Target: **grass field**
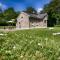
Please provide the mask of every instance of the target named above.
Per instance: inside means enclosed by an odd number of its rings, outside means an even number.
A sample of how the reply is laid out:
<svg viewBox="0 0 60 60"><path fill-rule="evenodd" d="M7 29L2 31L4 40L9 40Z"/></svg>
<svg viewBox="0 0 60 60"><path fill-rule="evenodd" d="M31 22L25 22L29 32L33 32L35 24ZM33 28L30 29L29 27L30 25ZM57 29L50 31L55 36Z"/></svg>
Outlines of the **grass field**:
<svg viewBox="0 0 60 60"><path fill-rule="evenodd" d="M0 29L13 29L17 27L14 26L0 26Z"/></svg>
<svg viewBox="0 0 60 60"><path fill-rule="evenodd" d="M17 31L7 32L3 31L5 32L0 31L0 60L60 60L60 35L58 34L54 34L56 35L52 34L55 33L60 32L60 28L56 28L52 29L46 28L48 29L38 29L24 30Z"/></svg>

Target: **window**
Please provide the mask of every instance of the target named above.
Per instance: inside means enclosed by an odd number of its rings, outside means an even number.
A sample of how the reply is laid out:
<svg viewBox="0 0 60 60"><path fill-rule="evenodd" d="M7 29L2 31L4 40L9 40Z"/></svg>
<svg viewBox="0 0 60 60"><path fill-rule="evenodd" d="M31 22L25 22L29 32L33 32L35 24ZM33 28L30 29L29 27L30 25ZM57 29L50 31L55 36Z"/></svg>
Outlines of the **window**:
<svg viewBox="0 0 60 60"><path fill-rule="evenodd" d="M23 18L22 16L21 18Z"/></svg>
<svg viewBox="0 0 60 60"><path fill-rule="evenodd" d="M20 25L20 22L19 23Z"/></svg>
<svg viewBox="0 0 60 60"><path fill-rule="evenodd" d="M46 20L44 20L44 23L46 23Z"/></svg>

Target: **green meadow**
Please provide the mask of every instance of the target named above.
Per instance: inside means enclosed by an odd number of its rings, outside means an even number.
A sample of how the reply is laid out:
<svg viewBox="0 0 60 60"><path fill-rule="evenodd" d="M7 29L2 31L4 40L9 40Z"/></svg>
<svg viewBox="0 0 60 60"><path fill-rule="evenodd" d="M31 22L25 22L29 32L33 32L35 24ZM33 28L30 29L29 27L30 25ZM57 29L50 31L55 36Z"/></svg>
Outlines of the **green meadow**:
<svg viewBox="0 0 60 60"><path fill-rule="evenodd" d="M9 32L5 31L0 31L0 60L60 60L60 33L59 35L60 31L60 28L58 27L57 27L53 29L46 28L44 29L34 29L24 30L10 31ZM54 33L58 33L59 34L54 34Z"/></svg>

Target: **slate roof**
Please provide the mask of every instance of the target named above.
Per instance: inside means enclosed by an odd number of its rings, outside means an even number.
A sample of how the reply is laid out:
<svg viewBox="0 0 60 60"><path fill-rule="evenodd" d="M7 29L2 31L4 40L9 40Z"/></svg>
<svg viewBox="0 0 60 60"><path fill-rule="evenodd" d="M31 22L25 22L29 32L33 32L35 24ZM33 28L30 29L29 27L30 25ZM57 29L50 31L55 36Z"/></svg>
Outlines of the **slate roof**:
<svg viewBox="0 0 60 60"><path fill-rule="evenodd" d="M43 13L45 14L28 14L30 17L42 19L47 16L47 13Z"/></svg>
<svg viewBox="0 0 60 60"><path fill-rule="evenodd" d="M36 18L39 19L43 19L49 15L47 13L39 14L32 14L24 12L19 13L21 14L22 13L26 14L30 17ZM19 17L19 16L18 15L18 17Z"/></svg>

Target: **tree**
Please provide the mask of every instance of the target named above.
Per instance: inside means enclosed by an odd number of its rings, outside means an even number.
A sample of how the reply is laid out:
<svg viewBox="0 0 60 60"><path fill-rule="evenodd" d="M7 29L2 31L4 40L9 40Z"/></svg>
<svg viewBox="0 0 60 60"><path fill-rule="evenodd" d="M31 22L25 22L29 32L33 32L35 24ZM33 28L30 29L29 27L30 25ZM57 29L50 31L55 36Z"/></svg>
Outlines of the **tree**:
<svg viewBox="0 0 60 60"><path fill-rule="evenodd" d="M4 11L4 16L5 20L7 20L16 19L17 17L17 15L13 8L9 8Z"/></svg>
<svg viewBox="0 0 60 60"><path fill-rule="evenodd" d="M13 8L9 8L5 10L3 11L5 12L1 12L0 15L0 25L7 25L7 22L11 20L14 20L14 22L13 22L15 26L16 22L15 21L18 15L17 11L16 13L15 10Z"/></svg>
<svg viewBox="0 0 60 60"><path fill-rule="evenodd" d="M53 25L55 25L55 24L60 24L60 23L57 22L57 21L60 21L60 0L52 0L50 3L44 6L44 8L43 11L48 13L48 16L49 16L48 19L49 22L48 22L51 27L51 25L53 26ZM51 23L50 23L51 22ZM53 22L53 23L52 23Z"/></svg>
<svg viewBox="0 0 60 60"><path fill-rule="evenodd" d="M15 21L17 17L18 15L17 11L16 13L15 10L13 8L9 8L5 10L4 13L4 20L8 22L9 21L11 20L15 20L12 22L14 26L16 23ZM10 23L8 23L8 24L9 24Z"/></svg>
<svg viewBox="0 0 60 60"><path fill-rule="evenodd" d="M35 14L37 14L37 11L32 7L27 7L25 12Z"/></svg>

